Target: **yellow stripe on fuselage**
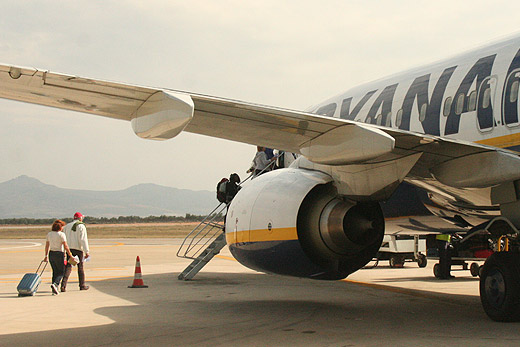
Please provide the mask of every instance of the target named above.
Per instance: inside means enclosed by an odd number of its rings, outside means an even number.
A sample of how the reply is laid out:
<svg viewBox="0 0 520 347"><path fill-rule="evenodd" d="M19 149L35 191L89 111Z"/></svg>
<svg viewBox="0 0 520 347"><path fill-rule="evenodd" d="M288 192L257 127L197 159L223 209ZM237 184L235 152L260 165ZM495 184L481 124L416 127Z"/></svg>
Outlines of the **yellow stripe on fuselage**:
<svg viewBox="0 0 520 347"><path fill-rule="evenodd" d="M486 139L487 140L476 141L476 143L492 146L500 148L506 148L514 146L520 145L520 133L515 133L517 134L513 134L502 136Z"/></svg>
<svg viewBox="0 0 520 347"><path fill-rule="evenodd" d="M240 243L243 242L255 242L278 241L283 241L296 240L298 239L296 227L292 227L288 228L276 228L269 231L268 229L247 230L235 232L226 232L226 240L228 244Z"/></svg>

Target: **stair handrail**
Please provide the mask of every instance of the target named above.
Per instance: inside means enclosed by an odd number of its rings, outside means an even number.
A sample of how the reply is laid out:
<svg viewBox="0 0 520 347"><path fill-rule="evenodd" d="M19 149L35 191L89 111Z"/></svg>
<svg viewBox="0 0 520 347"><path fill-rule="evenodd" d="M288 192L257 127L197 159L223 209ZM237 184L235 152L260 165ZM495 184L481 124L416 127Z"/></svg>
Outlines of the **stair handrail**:
<svg viewBox="0 0 520 347"><path fill-rule="evenodd" d="M185 237L179 248L177 252L177 257L189 258L193 258L187 254L192 252L194 248L200 245L200 242L210 234L211 230L217 227L219 230L223 230L224 226L215 221L216 218L220 217L221 212L226 208L226 203L220 203ZM216 233L208 237L210 238L205 240L207 241L200 246L203 247L213 239L215 238ZM198 249L195 253L195 256L199 251ZM183 249L185 250L182 256ZM210 229L207 227L211 225ZM206 232L202 234L205 230Z"/></svg>
<svg viewBox="0 0 520 347"><path fill-rule="evenodd" d="M259 176L265 172L270 171L271 171L271 168L276 165L276 159L278 159L282 154L283 153L279 153L275 155L270 159L270 163L256 175L254 175L254 170L252 171L250 175L239 184L239 186L250 178L251 178L251 180Z"/></svg>
<svg viewBox="0 0 520 347"><path fill-rule="evenodd" d="M215 223L215 219L220 218L222 210L215 214L213 218L202 224L206 224L200 229L200 231L193 236L189 246L187 248L185 254L187 258L197 258L206 248L210 244L217 239L224 229L224 223L216 222ZM193 255L189 256L188 254L190 250ZM193 241L198 240L195 242Z"/></svg>
<svg viewBox="0 0 520 347"><path fill-rule="evenodd" d="M220 233L219 231L225 229L225 219L223 224L214 221L216 218L220 217L223 210L228 207L229 204L222 202L214 208L184 239L179 248L176 255L182 258L187 258L194 259L205 249L207 245L214 241ZM273 157L268 165L256 175L252 172L243 180L237 185L240 187L249 180L251 180L269 170L276 164L276 159L282 154L278 154ZM217 231L210 235L211 231L217 227ZM198 249L194 251L194 250L198 245ZM192 256L187 255L191 252ZM184 254L182 254L183 248L184 250ZM209 229L208 226L212 226ZM205 230L206 232L202 234Z"/></svg>

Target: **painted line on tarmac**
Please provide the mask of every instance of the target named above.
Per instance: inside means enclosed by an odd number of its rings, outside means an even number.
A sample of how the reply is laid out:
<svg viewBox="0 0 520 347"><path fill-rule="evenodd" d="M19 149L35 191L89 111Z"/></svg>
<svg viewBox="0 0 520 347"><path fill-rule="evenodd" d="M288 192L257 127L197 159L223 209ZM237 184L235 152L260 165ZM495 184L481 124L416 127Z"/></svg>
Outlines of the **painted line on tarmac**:
<svg viewBox="0 0 520 347"><path fill-rule="evenodd" d="M11 274L29 273L34 273L34 268L30 269L22 269L4 270L0 270L0 275Z"/></svg>
<svg viewBox="0 0 520 347"><path fill-rule="evenodd" d="M89 276L86 278L86 282L94 282L112 280L132 280L134 276L130 276L124 275L126 276ZM70 282L70 281L67 283L79 283L77 279ZM49 277L48 281L51 281L52 277Z"/></svg>
<svg viewBox="0 0 520 347"><path fill-rule="evenodd" d="M40 252L43 251L40 249L34 249L30 250L17 250L1 251L0 254L20 253ZM117 243L109 245L99 246L91 246L92 249L106 248L113 247L123 246L126 244L122 242L117 242ZM9 248L5 248L8 249L12 249L13 247ZM40 244L39 246L43 245L44 244Z"/></svg>
<svg viewBox="0 0 520 347"><path fill-rule="evenodd" d="M102 276L90 276L85 280L88 282L93 282L111 280L130 280L134 277L132 276L116 276L112 277ZM18 283L21 281L18 279L0 279L0 283ZM50 284L52 279L52 277L43 277L42 280L42 284ZM73 283L79 283L78 280L73 280L71 281L69 280L68 284ZM45 283L45 282L49 282L50 283Z"/></svg>
<svg viewBox="0 0 520 347"><path fill-rule="evenodd" d="M13 244L27 243L30 245L19 246L15 246L0 248L0 251L5 250L10 250L19 248L23 248L38 247L42 246L44 244L37 242L19 241L14 241ZM9 242L5 242L8 244L9 244ZM3 243L2 245L4 245Z"/></svg>
<svg viewBox="0 0 520 347"><path fill-rule="evenodd" d="M34 273L34 268L32 269L18 269L4 270L0 270L0 274L9 274L30 273ZM121 267L105 268L90 268L89 266L88 271L122 271L128 269L126 268ZM51 269L47 269L46 272L48 272L52 271Z"/></svg>
<svg viewBox="0 0 520 347"><path fill-rule="evenodd" d="M122 242L116 242L116 243L111 245L97 246L92 246L92 248L105 248L114 247L123 246L126 244Z"/></svg>

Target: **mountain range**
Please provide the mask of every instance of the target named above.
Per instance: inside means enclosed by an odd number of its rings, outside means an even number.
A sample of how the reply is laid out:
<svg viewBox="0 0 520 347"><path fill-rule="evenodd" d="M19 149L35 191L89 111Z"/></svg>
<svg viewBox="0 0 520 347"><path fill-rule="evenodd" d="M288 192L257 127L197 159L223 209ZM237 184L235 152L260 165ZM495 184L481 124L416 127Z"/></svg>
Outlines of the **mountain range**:
<svg viewBox="0 0 520 347"><path fill-rule="evenodd" d="M152 184L139 184L123 190L113 191L97 191L68 189L46 184L36 179L23 175L0 184L0 218L55 218L72 217L75 211L79 211L88 216L100 217L135 216L185 215L187 213L201 215L209 213L218 203L214 192L180 189Z"/></svg>

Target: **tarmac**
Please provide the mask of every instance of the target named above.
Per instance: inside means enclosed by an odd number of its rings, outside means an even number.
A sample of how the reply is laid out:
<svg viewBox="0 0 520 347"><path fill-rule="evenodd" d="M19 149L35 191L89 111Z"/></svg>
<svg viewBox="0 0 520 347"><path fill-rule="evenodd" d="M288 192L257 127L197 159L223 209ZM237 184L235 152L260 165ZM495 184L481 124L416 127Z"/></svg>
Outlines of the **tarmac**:
<svg viewBox="0 0 520 347"><path fill-rule="evenodd" d="M460 345L483 346L505 346L520 345L520 323L496 323L487 318L481 307L478 290L479 281L467 271L452 271L456 278L448 281L435 279L432 273L433 261L424 269L409 261L404 268L390 268L386 261L373 268L362 269L343 281L318 281L263 274L248 270L234 260L226 249L214 259L191 281L179 281L176 276L189 264L189 260L177 258L176 253L180 243L179 239L118 239L114 240L91 240L91 261L85 264L87 281L91 290L79 291L76 272L72 275L66 292L54 297L50 289L51 269L47 268L38 292L32 297L18 297L16 287L24 273L34 272L44 253L43 240L0 240L0 346L178 346L231 346L307 346L443 346ZM134 273L136 256L140 256L143 279L148 288L131 289Z"/></svg>

